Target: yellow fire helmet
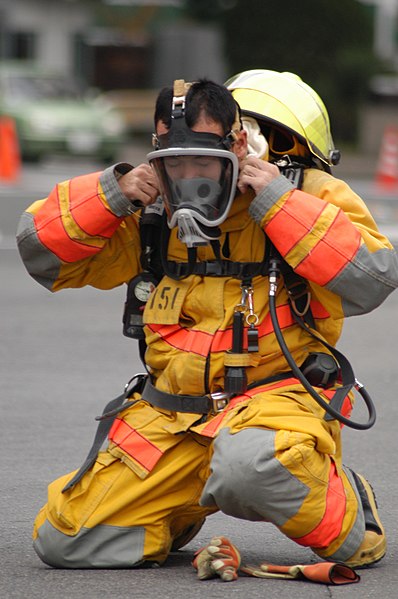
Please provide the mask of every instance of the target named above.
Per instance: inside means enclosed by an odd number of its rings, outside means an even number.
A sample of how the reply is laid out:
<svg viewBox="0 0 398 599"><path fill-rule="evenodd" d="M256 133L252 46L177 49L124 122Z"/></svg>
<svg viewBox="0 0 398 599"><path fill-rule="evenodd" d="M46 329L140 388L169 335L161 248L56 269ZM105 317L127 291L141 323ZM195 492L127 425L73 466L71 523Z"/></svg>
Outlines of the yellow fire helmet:
<svg viewBox="0 0 398 599"><path fill-rule="evenodd" d="M340 157L340 152L335 149L330 129L330 122L326 107L318 94L297 75L287 72L279 72L262 69L244 71L226 81L225 86L232 91L233 96L240 106L243 115L254 117L261 126L270 128L266 134L270 147L271 154L295 154L297 149L294 137L325 165L330 166L338 164ZM281 141L280 134L286 134L285 141ZM289 148L288 138L290 137L292 144ZM278 132L278 141L274 136Z"/></svg>

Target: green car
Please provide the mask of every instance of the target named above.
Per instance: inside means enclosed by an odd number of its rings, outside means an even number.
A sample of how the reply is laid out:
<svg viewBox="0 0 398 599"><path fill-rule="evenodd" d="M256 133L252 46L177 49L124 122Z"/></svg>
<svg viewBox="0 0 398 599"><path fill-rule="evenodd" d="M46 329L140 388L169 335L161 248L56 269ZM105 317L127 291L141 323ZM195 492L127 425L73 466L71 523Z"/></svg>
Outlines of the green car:
<svg viewBox="0 0 398 599"><path fill-rule="evenodd" d="M111 103L99 95L85 94L72 78L43 70L32 64L23 62L8 63L0 60L0 114L11 116L15 122L22 157L26 160L38 160L45 157L63 154L88 157L111 163L116 160L121 145L125 140L125 124L122 116Z"/></svg>

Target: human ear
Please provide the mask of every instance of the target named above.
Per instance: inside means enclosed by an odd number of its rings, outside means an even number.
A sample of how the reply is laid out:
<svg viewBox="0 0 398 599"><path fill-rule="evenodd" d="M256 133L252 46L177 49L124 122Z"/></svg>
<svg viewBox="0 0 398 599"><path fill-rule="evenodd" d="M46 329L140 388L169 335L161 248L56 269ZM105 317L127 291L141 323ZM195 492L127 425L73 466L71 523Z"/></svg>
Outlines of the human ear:
<svg viewBox="0 0 398 599"><path fill-rule="evenodd" d="M247 135L246 131L243 129L235 133L236 137L231 149L235 154L237 156L238 160L242 160L246 157L248 149Z"/></svg>

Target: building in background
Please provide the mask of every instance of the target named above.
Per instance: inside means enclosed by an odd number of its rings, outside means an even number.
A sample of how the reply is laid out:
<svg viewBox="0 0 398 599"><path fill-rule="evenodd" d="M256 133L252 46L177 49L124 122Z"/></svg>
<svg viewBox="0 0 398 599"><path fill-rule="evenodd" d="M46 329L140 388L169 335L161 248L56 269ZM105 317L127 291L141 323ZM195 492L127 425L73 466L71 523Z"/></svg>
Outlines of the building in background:
<svg viewBox="0 0 398 599"><path fill-rule="evenodd" d="M183 0L66 0L0 0L0 60L33 60L41 67L76 77L87 86L105 92L108 97L121 108L132 131L146 131L152 128L152 114L155 91L177 78L190 78L204 76L222 82L226 79L222 37L216 25L198 24L185 15Z"/></svg>
<svg viewBox="0 0 398 599"><path fill-rule="evenodd" d="M222 39L216 26L197 24L185 17L183 0L100 0L96 2L76 0L0 0L0 59L34 59L41 66L80 76L90 85L104 90L117 89L143 89L163 86L176 77L207 76L221 82L225 79L226 75L223 59Z"/></svg>
<svg viewBox="0 0 398 599"><path fill-rule="evenodd" d="M62 0L55 2L48 0L0 0L0 56L2 60L15 59L24 59L35 60L42 67L59 71L65 74L73 74L75 67L76 44L79 37L84 35L92 21L92 15L88 7L85 3Z"/></svg>
<svg viewBox="0 0 398 599"><path fill-rule="evenodd" d="M190 17L185 0L0 0L0 60L17 59L33 59L40 67L77 77L88 87L96 88L104 93L122 109L132 132L147 131L152 128L152 108L156 90L177 78L192 79L203 75L222 83L229 74L226 67L223 37L216 21L199 23ZM380 77L369 83L374 102L364 109L359 144L369 151L376 151L379 137L373 133L383 127L385 121L397 120L398 88L398 0L358 0L371 11L374 21L374 52L377 57L395 68L389 77Z"/></svg>

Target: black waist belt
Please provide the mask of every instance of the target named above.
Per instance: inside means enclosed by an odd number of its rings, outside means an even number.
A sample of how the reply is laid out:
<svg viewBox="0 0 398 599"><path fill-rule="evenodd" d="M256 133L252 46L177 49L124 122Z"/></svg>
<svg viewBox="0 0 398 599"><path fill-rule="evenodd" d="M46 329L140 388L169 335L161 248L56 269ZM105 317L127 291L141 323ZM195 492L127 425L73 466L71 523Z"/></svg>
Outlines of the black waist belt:
<svg viewBox="0 0 398 599"><path fill-rule="evenodd" d="M154 406L171 411L189 413L207 414L211 411L217 412L221 410L228 404L230 397L224 393L216 393L206 396L174 395L161 391L152 385L148 377L141 395L143 399ZM280 373L254 382L248 386L248 390L270 383L283 380L292 377L294 373L290 372Z"/></svg>
<svg viewBox="0 0 398 599"><path fill-rule="evenodd" d="M142 398L152 405L166 410L178 412L190 413L207 414L212 409L213 405L212 399L208 396L201 396L179 395L169 394L154 387L148 378L142 393Z"/></svg>

